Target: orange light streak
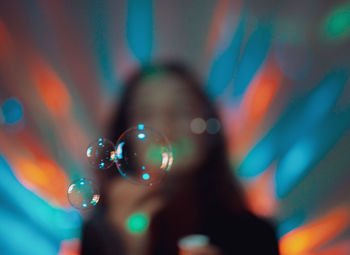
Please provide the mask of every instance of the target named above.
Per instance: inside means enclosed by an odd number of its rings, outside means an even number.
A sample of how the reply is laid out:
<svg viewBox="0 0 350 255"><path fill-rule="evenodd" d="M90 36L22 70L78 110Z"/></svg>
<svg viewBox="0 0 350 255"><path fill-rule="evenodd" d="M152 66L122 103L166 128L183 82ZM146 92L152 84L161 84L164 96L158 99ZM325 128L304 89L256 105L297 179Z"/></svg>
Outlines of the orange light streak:
<svg viewBox="0 0 350 255"><path fill-rule="evenodd" d="M314 249L318 248L322 245L331 240L337 235L347 229L350 222L350 211L348 207L342 206L344 207L339 207L331 211L324 216L310 223L293 230L282 237L280 241L280 250L282 255L291 255L310 254Z"/></svg>
<svg viewBox="0 0 350 255"><path fill-rule="evenodd" d="M63 169L62 169L51 159L49 157L45 151L30 135L24 131L16 136L10 136L0 131L1 146L0 147L0 153L4 155L8 160L17 179L28 189L34 192L48 201L61 206L68 206L68 203L66 195L66 191L69 181Z"/></svg>
<svg viewBox="0 0 350 255"><path fill-rule="evenodd" d="M67 199L66 190L67 185L68 181L63 171L60 170L54 162L48 159L34 160L30 160L22 157L18 157L15 162L11 163L14 165L14 171L18 179L24 186L33 191L38 193L42 197L61 206L69 206Z"/></svg>
<svg viewBox="0 0 350 255"><path fill-rule="evenodd" d="M50 111L54 116L63 116L67 114L71 109L72 100L70 96L69 92L63 82L54 70L42 59L36 58L31 60L29 64L29 72L34 82L34 84L40 96Z"/></svg>
<svg viewBox="0 0 350 255"><path fill-rule="evenodd" d="M238 112L239 112L238 116L239 118L235 120L237 127L234 136L235 143L233 148L235 156L242 159L254 142L258 137L261 123L273 100L280 86L283 77L278 68L272 60L269 60L265 65L263 69L259 72L257 74L249 86L245 94Z"/></svg>
<svg viewBox="0 0 350 255"><path fill-rule="evenodd" d="M212 24L211 24L207 38L206 49L206 53L209 54L212 52L217 43L220 38L220 34L228 14L229 9L230 5L230 1L228 0L219 0L216 7L214 13L212 20Z"/></svg>
<svg viewBox="0 0 350 255"><path fill-rule="evenodd" d="M339 242L331 246L321 250L322 251L318 251L311 253L307 254L310 255L349 255L350 253L350 240L346 240L346 241Z"/></svg>
<svg viewBox="0 0 350 255"><path fill-rule="evenodd" d="M271 165L269 168L253 180L245 185L245 193L248 206L252 212L258 215L265 217L271 217L275 215L277 208L277 202L275 196L275 188L274 181L275 165Z"/></svg>

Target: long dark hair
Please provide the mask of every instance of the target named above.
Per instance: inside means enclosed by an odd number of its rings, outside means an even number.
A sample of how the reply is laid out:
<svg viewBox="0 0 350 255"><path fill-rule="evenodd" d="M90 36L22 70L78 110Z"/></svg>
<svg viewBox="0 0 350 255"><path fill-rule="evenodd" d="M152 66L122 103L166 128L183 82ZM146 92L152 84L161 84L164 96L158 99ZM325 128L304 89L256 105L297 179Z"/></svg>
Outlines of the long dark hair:
<svg viewBox="0 0 350 255"><path fill-rule="evenodd" d="M178 217L184 208L193 213L187 213L183 215L183 222L182 226L177 226L177 232L171 237L168 232L168 238L176 238L180 235L198 228L196 225L204 224L200 220L205 218L204 215L208 208L214 207L218 210L225 210L234 213L239 213L244 212L246 208L240 187L232 172L228 159L225 141L222 130L214 134L205 133L201 135L206 147L206 151L202 161L196 166L199 169L188 171L190 174L180 181L169 180L165 180L163 193L166 199L166 216L161 217L163 220L162 227L170 222L172 217ZM109 139L115 142L118 138L126 129L130 128L129 123L128 108L134 94L135 90L144 78L150 75L161 73L174 75L181 79L188 87L193 96L198 98L202 105L205 119L215 118L219 120L219 117L214 106L202 89L201 85L195 76L182 64L170 62L145 66L134 72L126 82L124 88L124 92L116 112L111 119L113 119L107 131L107 135ZM159 241L158 236L160 224L154 224L151 233L154 247ZM114 169L106 171L105 179L116 178L121 178L115 166ZM165 240L163 246L174 240ZM152 247L153 251L157 248Z"/></svg>

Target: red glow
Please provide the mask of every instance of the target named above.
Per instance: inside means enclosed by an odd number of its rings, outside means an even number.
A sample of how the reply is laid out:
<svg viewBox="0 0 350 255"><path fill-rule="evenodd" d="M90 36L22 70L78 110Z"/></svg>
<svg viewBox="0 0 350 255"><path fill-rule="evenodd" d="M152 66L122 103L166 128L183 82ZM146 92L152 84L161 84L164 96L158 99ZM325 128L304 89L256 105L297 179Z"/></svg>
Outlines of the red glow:
<svg viewBox="0 0 350 255"><path fill-rule="evenodd" d="M12 50L14 47L13 42L7 29L4 23L0 20L0 56L3 57L10 52L12 52Z"/></svg>
<svg viewBox="0 0 350 255"><path fill-rule="evenodd" d="M74 240L63 241L61 244L59 253L57 254L60 255L79 255L80 253L80 242L78 239L74 239Z"/></svg>

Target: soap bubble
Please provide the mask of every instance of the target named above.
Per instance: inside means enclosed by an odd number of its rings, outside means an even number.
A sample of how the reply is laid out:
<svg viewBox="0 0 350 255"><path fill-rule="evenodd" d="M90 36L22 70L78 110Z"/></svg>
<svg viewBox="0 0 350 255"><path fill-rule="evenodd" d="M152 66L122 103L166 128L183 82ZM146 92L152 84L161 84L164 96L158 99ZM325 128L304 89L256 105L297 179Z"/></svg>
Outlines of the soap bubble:
<svg viewBox="0 0 350 255"><path fill-rule="evenodd" d="M92 207L96 205L98 202L100 198L97 188L94 183L89 179L85 178L81 178L74 181L69 185L68 190L68 200L72 206L78 209L87 209Z"/></svg>
<svg viewBox="0 0 350 255"><path fill-rule="evenodd" d="M167 172L170 170L173 160L171 149L167 138L161 133L140 123L137 127L133 127L125 131L119 138L116 145L116 152L115 161L121 175L126 179L137 184L149 185L150 186L161 181Z"/></svg>
<svg viewBox="0 0 350 255"><path fill-rule="evenodd" d="M115 155L115 149L113 143L107 139L103 138L99 138L88 146L86 154L90 165L98 169L104 169L108 168L114 163Z"/></svg>

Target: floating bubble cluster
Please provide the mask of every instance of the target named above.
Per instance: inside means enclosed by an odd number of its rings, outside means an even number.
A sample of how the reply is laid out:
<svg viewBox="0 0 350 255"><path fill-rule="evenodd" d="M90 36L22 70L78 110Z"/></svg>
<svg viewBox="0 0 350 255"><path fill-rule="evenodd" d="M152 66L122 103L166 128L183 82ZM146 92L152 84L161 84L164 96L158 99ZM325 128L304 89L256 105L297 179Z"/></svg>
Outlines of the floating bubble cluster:
<svg viewBox="0 0 350 255"><path fill-rule="evenodd" d="M90 165L97 169L107 169L115 163L120 174L126 179L136 184L151 186L156 183L160 182L171 167L173 160L172 152L167 138L161 133L140 123L137 127L133 127L125 131L118 139L116 146L109 140L105 138L100 138L90 144L87 149L86 154ZM68 189L68 199L71 205L78 209L87 209L96 205L100 198L97 188L91 179L81 178L71 183Z"/></svg>

